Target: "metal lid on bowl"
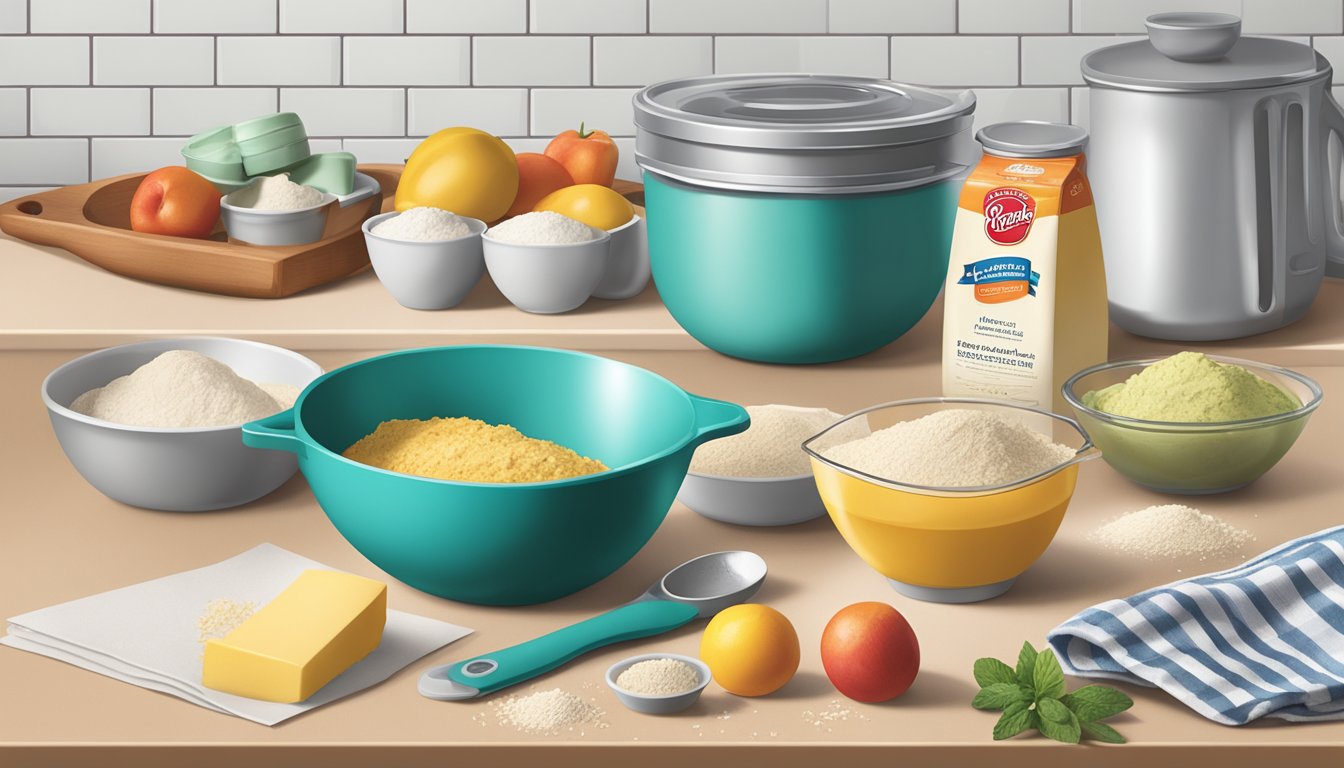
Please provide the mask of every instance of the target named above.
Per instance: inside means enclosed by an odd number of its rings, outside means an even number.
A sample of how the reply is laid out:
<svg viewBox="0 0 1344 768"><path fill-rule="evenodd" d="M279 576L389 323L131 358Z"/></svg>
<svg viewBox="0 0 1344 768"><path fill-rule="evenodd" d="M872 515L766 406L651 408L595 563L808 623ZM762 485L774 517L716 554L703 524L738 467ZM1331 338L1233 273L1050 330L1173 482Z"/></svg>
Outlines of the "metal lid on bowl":
<svg viewBox="0 0 1344 768"><path fill-rule="evenodd" d="M816 193L874 191L916 186L956 174L975 161L975 147L968 136L976 99L971 91L944 92L872 78L824 75L762 74L705 76L663 82L642 89L635 95L636 159L643 168L681 181L722 188L777 192Z"/></svg>
<svg viewBox="0 0 1344 768"><path fill-rule="evenodd" d="M1068 157L1082 153L1089 139L1088 131L1076 125L1038 121L1018 121L992 124L979 130L975 138L989 154L1003 157L1022 158L1039 158Z"/></svg>
<svg viewBox="0 0 1344 768"><path fill-rule="evenodd" d="M1331 69L1328 61L1306 45L1286 40L1257 37L1240 37L1240 19L1228 14L1187 12L1155 15L1147 19L1149 39L1102 48L1084 55L1081 66L1083 77L1089 84L1129 90L1194 92L1234 90L1296 83L1327 75Z"/></svg>

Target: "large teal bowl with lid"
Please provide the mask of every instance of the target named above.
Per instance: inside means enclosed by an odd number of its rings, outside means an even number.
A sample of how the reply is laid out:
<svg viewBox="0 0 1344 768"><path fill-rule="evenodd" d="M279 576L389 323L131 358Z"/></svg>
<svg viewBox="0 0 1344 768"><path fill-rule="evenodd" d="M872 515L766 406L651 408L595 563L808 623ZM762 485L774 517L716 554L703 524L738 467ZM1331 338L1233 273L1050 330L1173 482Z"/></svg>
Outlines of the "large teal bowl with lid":
<svg viewBox="0 0 1344 768"><path fill-rule="evenodd" d="M764 74L696 77L651 85L635 95L636 160L643 169L650 259L654 284L673 317L692 336L711 349L736 357L771 363L822 363L864 355L897 339L921 319L937 297L945 278L961 180L980 154L970 132L976 97L969 91L947 93L882 80L844 76Z"/></svg>
<svg viewBox="0 0 1344 768"><path fill-rule="evenodd" d="M708 440L744 431L749 418L740 406L687 393L664 378L640 368L596 356L563 350L509 346L459 346L408 350L375 357L331 371L308 385L291 410L243 426L244 444L293 452L320 506L347 541L379 568L413 587L445 598L486 605L518 605L544 602L576 592L613 573L643 547L661 523L674 500L695 448ZM527 436L549 440L606 463L607 472L552 482L509 484L452 482L390 472L343 458L340 452L388 419L424 419L437 416L467 416L495 424L510 424Z"/></svg>

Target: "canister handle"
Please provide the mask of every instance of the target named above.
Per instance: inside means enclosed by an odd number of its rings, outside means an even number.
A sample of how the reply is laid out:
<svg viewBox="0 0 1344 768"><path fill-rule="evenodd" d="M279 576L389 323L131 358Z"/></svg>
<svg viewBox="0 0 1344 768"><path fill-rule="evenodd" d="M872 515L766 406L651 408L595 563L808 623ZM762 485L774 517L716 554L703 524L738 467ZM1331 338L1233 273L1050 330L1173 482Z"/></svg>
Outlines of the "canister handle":
<svg viewBox="0 0 1344 768"><path fill-rule="evenodd" d="M1344 110L1326 87L1322 102L1325 124L1322 134L1322 156L1329 162L1329 142L1331 134L1337 136L1341 143L1341 162L1330 168L1323 174L1326 187L1325 198L1327 203L1326 232L1327 245L1326 276L1344 279L1344 202L1341 198L1341 182L1344 178Z"/></svg>

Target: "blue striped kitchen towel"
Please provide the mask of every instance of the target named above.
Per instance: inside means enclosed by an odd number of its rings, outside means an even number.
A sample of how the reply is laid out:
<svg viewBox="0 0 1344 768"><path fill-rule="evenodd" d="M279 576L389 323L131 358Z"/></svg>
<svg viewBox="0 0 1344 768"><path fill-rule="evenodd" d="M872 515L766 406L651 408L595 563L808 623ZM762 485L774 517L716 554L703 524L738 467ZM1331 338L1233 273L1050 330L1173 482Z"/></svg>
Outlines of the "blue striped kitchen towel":
<svg viewBox="0 0 1344 768"><path fill-rule="evenodd" d="M1160 688L1213 722L1239 726L1263 716L1299 721L1344 719L1344 529L1343 525L1285 543L1233 569L1180 581L1089 608L1052 630L1047 638L1066 672L1077 676L1107 678Z"/></svg>

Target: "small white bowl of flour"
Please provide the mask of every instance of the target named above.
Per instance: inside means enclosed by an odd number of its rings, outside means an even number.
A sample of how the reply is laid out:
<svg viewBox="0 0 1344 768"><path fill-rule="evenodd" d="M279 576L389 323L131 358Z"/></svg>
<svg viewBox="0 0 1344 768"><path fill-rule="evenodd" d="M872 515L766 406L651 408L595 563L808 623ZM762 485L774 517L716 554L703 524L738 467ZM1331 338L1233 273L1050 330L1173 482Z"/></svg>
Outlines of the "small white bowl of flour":
<svg viewBox="0 0 1344 768"><path fill-rule="evenodd" d="M54 370L42 383L42 396L59 443L76 470L99 491L117 501L137 507L173 511L205 511L241 505L270 493L293 476L298 466L292 454L251 448L242 444L241 424L289 410L304 387L323 372L314 361L283 348L245 340L209 337L186 337L129 344L100 350L75 359Z"/></svg>
<svg viewBox="0 0 1344 768"><path fill-rule="evenodd" d="M697 448L677 497L678 501L702 516L725 523L758 527L792 525L824 516L826 511L816 487L808 457L801 448L804 441L839 422L845 416L824 408L769 404L745 406L751 420L748 429L735 435L706 443ZM835 429L834 443L857 439L869 434L867 420L859 417Z"/></svg>
<svg viewBox="0 0 1344 768"><path fill-rule="evenodd" d="M400 212L383 213L364 221L363 228L366 245L375 274L396 301L407 308L419 310L439 310L454 307L466 298L485 272L481 235L486 229L485 222L433 207L417 207Z"/></svg>
<svg viewBox="0 0 1344 768"><path fill-rule="evenodd" d="M256 179L248 185L223 197L220 206L224 225L230 239L253 245L278 246L306 244L320 240L325 229L329 208L337 202L337 197L312 187L291 182L286 173Z"/></svg>
<svg viewBox="0 0 1344 768"><path fill-rule="evenodd" d="M518 308L531 313L552 314L567 312L582 306L595 292L608 270L612 237L607 232L554 212L544 211L525 213L494 225L482 237L486 267L500 292Z"/></svg>

